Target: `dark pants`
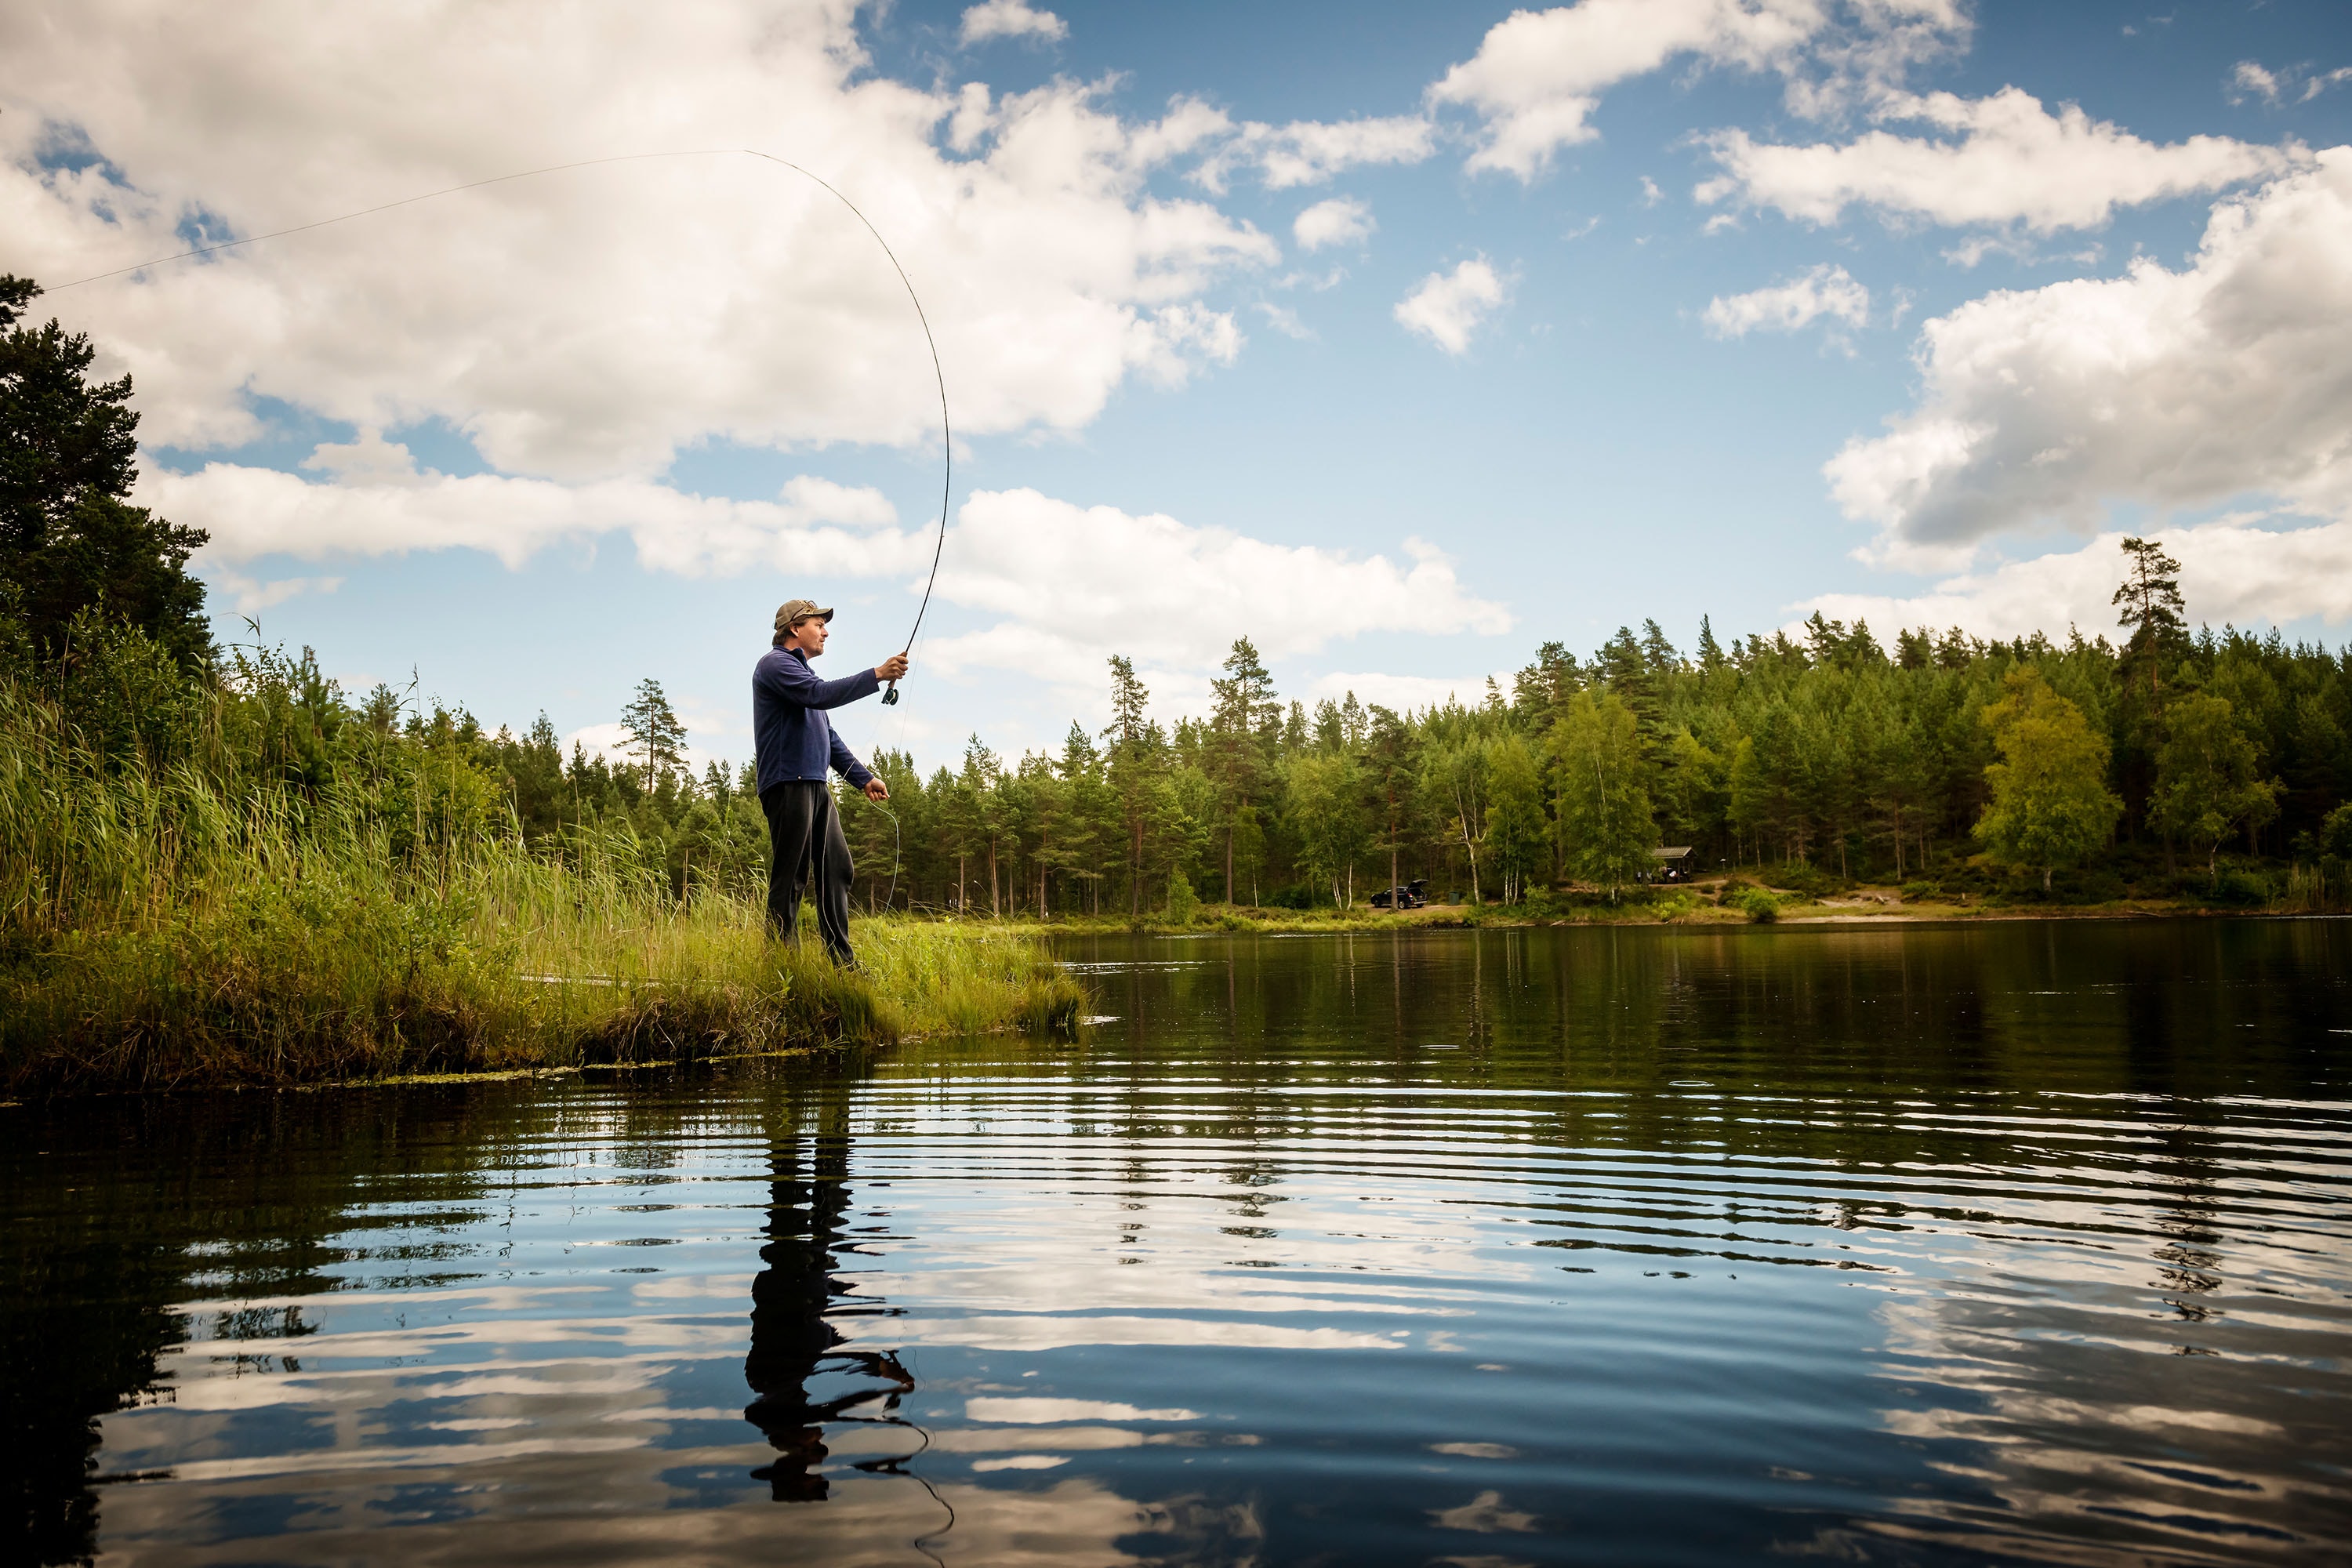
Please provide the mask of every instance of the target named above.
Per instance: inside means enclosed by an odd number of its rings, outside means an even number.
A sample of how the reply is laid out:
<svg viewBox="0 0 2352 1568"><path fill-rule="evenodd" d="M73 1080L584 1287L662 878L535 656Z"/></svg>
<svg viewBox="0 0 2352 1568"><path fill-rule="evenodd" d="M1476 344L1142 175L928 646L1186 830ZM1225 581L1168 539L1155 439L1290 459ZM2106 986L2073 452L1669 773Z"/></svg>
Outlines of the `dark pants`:
<svg viewBox="0 0 2352 1568"><path fill-rule="evenodd" d="M813 865L819 930L826 948L836 963L846 966L853 961L849 939L849 893L855 868L838 814L825 784L816 781L789 781L769 787L760 796L769 826L772 855L768 911L772 931L787 942L798 942L800 906Z"/></svg>

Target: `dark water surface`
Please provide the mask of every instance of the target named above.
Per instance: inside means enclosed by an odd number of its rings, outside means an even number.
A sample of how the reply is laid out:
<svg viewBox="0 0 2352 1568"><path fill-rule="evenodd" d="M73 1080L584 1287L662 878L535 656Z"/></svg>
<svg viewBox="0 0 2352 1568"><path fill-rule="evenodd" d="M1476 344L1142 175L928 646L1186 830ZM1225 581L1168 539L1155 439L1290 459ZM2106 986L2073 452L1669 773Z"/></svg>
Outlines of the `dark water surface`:
<svg viewBox="0 0 2352 1568"><path fill-rule="evenodd" d="M0 1385L10 1558L154 1563L1425 1563L1851 1562L2308 1563L2352 1552L2352 922L2246 921L1880 930L1597 930L1075 943L1108 1021L1076 1047L998 1039L697 1073L0 1109Z"/></svg>

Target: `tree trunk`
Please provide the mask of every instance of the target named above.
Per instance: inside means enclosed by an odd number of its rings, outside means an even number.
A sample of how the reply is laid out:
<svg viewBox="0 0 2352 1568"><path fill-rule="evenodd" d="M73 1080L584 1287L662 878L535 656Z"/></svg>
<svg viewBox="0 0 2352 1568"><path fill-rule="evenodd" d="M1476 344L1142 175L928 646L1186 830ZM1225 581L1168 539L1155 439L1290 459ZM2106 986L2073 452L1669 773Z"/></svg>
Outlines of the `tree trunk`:
<svg viewBox="0 0 2352 1568"><path fill-rule="evenodd" d="M987 856L991 884L992 919L1001 919L1003 912L999 891L998 864L995 841L992 838L988 844Z"/></svg>
<svg viewBox="0 0 2352 1568"><path fill-rule="evenodd" d="M1234 879L1234 824L1229 820L1225 854L1223 899L1229 908L1235 904Z"/></svg>

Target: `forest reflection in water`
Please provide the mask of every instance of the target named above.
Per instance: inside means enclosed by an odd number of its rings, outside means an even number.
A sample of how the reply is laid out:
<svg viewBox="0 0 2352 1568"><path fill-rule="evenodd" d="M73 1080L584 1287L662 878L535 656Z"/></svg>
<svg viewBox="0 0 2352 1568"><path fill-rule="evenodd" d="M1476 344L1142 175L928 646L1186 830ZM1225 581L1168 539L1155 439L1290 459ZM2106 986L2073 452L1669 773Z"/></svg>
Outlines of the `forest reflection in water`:
<svg viewBox="0 0 2352 1568"><path fill-rule="evenodd" d="M1770 1551L1896 1563L2295 1561L2352 1543L2341 1435L2351 1425L2350 927L2329 921L1855 931L1520 931L1346 938L1090 941L1069 949L1111 1016L1076 1047L1001 1038L698 1075L19 1107L0 1110L0 1326L9 1511L40 1562L684 1561L740 1554L842 1563L1738 1561Z"/></svg>

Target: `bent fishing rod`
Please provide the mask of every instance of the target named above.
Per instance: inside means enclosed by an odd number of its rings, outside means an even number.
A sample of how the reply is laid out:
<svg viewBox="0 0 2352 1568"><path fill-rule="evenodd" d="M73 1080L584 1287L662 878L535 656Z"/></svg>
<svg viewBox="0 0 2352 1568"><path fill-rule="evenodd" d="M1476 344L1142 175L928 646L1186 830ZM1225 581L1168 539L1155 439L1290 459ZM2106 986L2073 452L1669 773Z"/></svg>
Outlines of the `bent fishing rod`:
<svg viewBox="0 0 2352 1568"><path fill-rule="evenodd" d="M941 563L952 484L952 435L943 367L927 314L908 274L880 231L846 195L818 174L792 161L751 147L656 152L574 161L481 179L266 233L201 246L59 284L49 292L58 292L173 263L262 243L477 189L581 168L669 158L749 156L786 168L814 183L840 202L869 232L892 265L913 306L933 363L941 416L943 470L942 497L934 551L921 601L901 656L910 656L928 609ZM888 682L881 700L885 706L895 706L900 698L896 679Z"/></svg>

